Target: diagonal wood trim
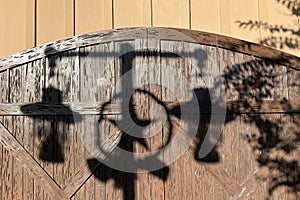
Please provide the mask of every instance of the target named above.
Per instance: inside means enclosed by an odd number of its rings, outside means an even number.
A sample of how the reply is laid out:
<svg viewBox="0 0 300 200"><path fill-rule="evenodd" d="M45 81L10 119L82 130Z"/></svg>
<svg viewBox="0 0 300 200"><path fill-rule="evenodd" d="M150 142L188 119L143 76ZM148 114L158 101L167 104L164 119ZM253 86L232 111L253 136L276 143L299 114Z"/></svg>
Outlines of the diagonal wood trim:
<svg viewBox="0 0 300 200"><path fill-rule="evenodd" d="M101 164L103 163L97 162L93 165L93 167L94 168L90 169L87 163L80 167L80 171L79 171L69 180L68 181L62 189L66 195L70 198L74 196L74 195L92 175L93 172L98 168L104 165Z"/></svg>
<svg viewBox="0 0 300 200"><path fill-rule="evenodd" d="M201 163L199 164L203 166L204 166L205 169L217 179L218 179L219 183L224 187L225 191L232 195L236 194L240 189L241 188L239 184L231 177L228 174L220 164Z"/></svg>
<svg viewBox="0 0 300 200"><path fill-rule="evenodd" d="M199 162L199 165L203 166L214 178L216 178L223 187L228 194L233 195L237 193L237 192L241 190L241 187L239 183L231 177L229 175L225 170L220 164L216 164L203 162ZM194 150L193 152L191 149L190 147L189 152L192 154L194 154Z"/></svg>
<svg viewBox="0 0 300 200"><path fill-rule="evenodd" d="M63 190L68 197L71 198L81 187L91 176L93 171L94 171L98 168L103 166L100 162L96 162L93 166L93 169L90 169L86 163L82 166L80 171L76 174L67 182L63 188ZM202 162L198 164L202 166L216 178L217 178L222 185L230 195L234 195L236 193L240 190L240 185L231 177L228 174L220 165L216 164L211 164ZM192 143L191 147L189 149L189 153L194 153L194 149L196 148L196 144ZM175 121L175 127L176 131L182 132L182 131L177 123ZM113 150L112 148L111 151Z"/></svg>
<svg viewBox="0 0 300 200"><path fill-rule="evenodd" d="M90 166L87 162L80 167L79 168L80 170L70 179L67 181L62 189L66 195L70 198L74 196L74 195L83 185L92 175L92 174L95 170L104 165L100 162L90 163ZM118 139L114 139L111 143L108 144L111 148L110 147L107 151L108 155L114 150L117 145L118 141ZM118 136L115 137L121 137L121 135L118 131L114 134ZM106 144L102 144L105 146L106 146ZM95 157L97 156L96 154Z"/></svg>
<svg viewBox="0 0 300 200"><path fill-rule="evenodd" d="M45 116L60 115L71 115L76 114L87 115L100 114L100 109L104 102L99 102L94 104L78 103L64 103L58 104L36 103L31 104L11 103L0 103L0 115L7 115L11 116L13 115L36 116L47 115ZM226 113L231 114L236 113L245 114L268 113L300 113L300 99L294 99L292 100L263 100L259 102L251 100L247 101L228 101L226 104ZM103 114L121 114L121 103L115 103L107 106ZM202 113L206 113L210 112L211 106L206 102L200 102L196 105L189 104L187 105L193 108L200 105L200 109ZM171 109L178 105L187 103L189 102L164 102L167 107ZM217 102L213 106L225 108L223 103ZM176 109L173 113L179 112ZM133 105L137 107L140 105ZM193 109L187 109L192 111Z"/></svg>
<svg viewBox="0 0 300 200"><path fill-rule="evenodd" d="M225 170L219 163L215 164L214 163L202 162L200 160L199 165L200 165L204 167L207 171L217 179L218 179L219 183L226 189L225 191L232 195L239 191L240 187L239 183L238 183L231 177L229 175ZM193 156L198 144L196 144L195 139L189 148L188 150ZM177 122L175 120L175 124L174 122L175 127L178 131L182 131L179 126Z"/></svg>
<svg viewBox="0 0 300 200"><path fill-rule="evenodd" d="M23 167L30 171L30 172L38 183L42 186L43 190L44 189L56 199L68 199L68 198L65 194L59 187L49 176L43 169L22 146L12 135L8 129L1 123L0 124L0 141L7 150L17 159L23 164Z"/></svg>
<svg viewBox="0 0 300 200"><path fill-rule="evenodd" d="M242 183L240 189L234 194L232 198L233 200L242 199L249 199L254 192L256 192L257 188L261 186L264 182L262 181L258 181L259 178L266 177L271 172L265 166L264 168L260 168L256 169L249 175L247 180Z"/></svg>
<svg viewBox="0 0 300 200"><path fill-rule="evenodd" d="M203 166L206 170L216 178L218 179L220 183L226 190L230 195L233 195L237 193L240 189L240 185L231 177L228 174L219 164L214 164L202 162L198 164L202 166ZM103 166L100 162L96 162L93 166L93 169L90 169L86 163L82 166L80 171L68 181L63 189L67 196L71 198L80 188L91 176L94 169L94 171L98 168ZM174 129L179 132L179 134L184 132L176 121L174 121ZM189 153L193 154L197 144L194 141L189 149ZM113 151L113 149L110 150Z"/></svg>

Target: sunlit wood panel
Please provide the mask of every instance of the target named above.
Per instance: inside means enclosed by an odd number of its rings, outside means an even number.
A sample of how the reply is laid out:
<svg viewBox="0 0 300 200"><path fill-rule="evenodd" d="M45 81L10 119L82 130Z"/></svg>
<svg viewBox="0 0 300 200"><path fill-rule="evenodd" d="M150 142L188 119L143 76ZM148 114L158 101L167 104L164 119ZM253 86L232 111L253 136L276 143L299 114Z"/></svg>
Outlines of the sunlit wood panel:
<svg viewBox="0 0 300 200"><path fill-rule="evenodd" d="M233 37L249 41L255 42L259 42L260 36L259 32L259 28L252 26L248 27L248 25L244 26L244 23L255 22L259 20L259 15L258 0L220 0L220 20L221 34L227 35Z"/></svg>
<svg viewBox="0 0 300 200"><path fill-rule="evenodd" d="M211 1L203 0L191 0L191 29L217 33L220 33L220 1L218 0L209 0Z"/></svg>
<svg viewBox="0 0 300 200"><path fill-rule="evenodd" d="M113 23L112 18L112 0L76 0L75 3L75 34L78 34L91 32L100 30L104 30L113 28L112 23Z"/></svg>
<svg viewBox="0 0 300 200"><path fill-rule="evenodd" d="M128 27L147 26L151 26L151 1L149 0L125 0L127 1L121 0L114 0L114 28Z"/></svg>
<svg viewBox="0 0 300 200"><path fill-rule="evenodd" d="M0 58L8 55L34 46L34 0L0 0Z"/></svg>
<svg viewBox="0 0 300 200"><path fill-rule="evenodd" d="M300 1L285 0L287 1L265 0L259 0L260 14L261 26L260 24L261 36L261 43L265 45L269 46L300 56L299 43L299 23L298 19L297 14L299 15L297 9L300 5Z"/></svg>
<svg viewBox="0 0 300 200"><path fill-rule="evenodd" d="M49 42L71 36L74 34L74 23L73 18L74 14L73 13L74 9L73 0L42 0L37 2L37 31L36 29L37 35L37 45Z"/></svg>
<svg viewBox="0 0 300 200"><path fill-rule="evenodd" d="M181 1L175 0L153 0L152 3L152 10L153 26L164 27L172 27L185 28L189 28L190 24L190 20L189 7L190 7L189 0L179 0Z"/></svg>

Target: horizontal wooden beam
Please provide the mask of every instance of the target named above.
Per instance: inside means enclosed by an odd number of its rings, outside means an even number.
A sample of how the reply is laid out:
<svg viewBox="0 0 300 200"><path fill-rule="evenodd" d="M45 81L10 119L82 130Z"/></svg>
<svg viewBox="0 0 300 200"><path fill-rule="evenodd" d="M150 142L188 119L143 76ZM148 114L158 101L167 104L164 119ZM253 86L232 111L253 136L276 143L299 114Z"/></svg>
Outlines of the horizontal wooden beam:
<svg viewBox="0 0 300 200"><path fill-rule="evenodd" d="M123 110L128 110L128 107L122 107L120 102L105 105L105 109L101 113L101 108L105 102L98 102L96 103L52 103L54 104L46 103L0 103L0 115L3 116L42 116L71 115L97 115L101 114L110 115L121 115ZM238 114L277 113L300 113L300 99L294 99L292 100L269 100L257 101L253 100L245 101L230 101L226 102L226 114ZM199 102L199 104L194 104L187 102L164 101L163 103L170 113L174 114L178 113L189 112L189 114L197 114L193 112L195 107L199 107L202 114L210 114L212 105L208 102ZM225 108L225 103L217 102L213 104L214 108L217 108L217 112L219 112L219 107L222 112ZM139 105L133 105L133 109L139 109ZM186 109L182 110L181 106L185 106Z"/></svg>

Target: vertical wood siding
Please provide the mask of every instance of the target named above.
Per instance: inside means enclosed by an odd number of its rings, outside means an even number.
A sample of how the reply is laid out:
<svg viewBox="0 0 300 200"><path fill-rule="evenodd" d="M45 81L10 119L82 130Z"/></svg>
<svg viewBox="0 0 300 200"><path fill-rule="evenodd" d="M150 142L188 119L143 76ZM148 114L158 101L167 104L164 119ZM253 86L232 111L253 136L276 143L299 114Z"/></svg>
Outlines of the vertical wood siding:
<svg viewBox="0 0 300 200"><path fill-rule="evenodd" d="M95 31L125 27L148 26L160 26L167 27L188 28L227 35L253 42L266 41L262 44L272 46L272 41L287 43L287 45L275 44L274 47L299 56L300 55L299 42L299 13L292 13L292 7L288 5L288 1L266 0L172 0L97 0L30 0L26 1L16 0L9 1L5 0L0 0L0 57L4 57L8 55L34 46L70 36ZM270 26L275 27L276 25L286 27L292 31L276 31L270 32ZM267 23L269 27L263 26L258 27L256 22ZM239 22L245 23L242 26Z"/></svg>
<svg viewBox="0 0 300 200"><path fill-rule="evenodd" d="M74 35L74 4L73 0L55 0L47 1L44 0L40 1L36 1L36 44L38 45L43 44L47 42L63 38Z"/></svg>
<svg viewBox="0 0 300 200"><path fill-rule="evenodd" d="M74 16L75 26L75 35L99 30L113 29L113 10L112 6L113 4L112 0L76 0L74 6L75 6L74 10L75 10Z"/></svg>
<svg viewBox="0 0 300 200"><path fill-rule="evenodd" d="M3 57L21 50L33 47L35 44L35 7L34 0L22 1L24 0L15 0L11 1L1 0L0 3L0 57Z"/></svg>

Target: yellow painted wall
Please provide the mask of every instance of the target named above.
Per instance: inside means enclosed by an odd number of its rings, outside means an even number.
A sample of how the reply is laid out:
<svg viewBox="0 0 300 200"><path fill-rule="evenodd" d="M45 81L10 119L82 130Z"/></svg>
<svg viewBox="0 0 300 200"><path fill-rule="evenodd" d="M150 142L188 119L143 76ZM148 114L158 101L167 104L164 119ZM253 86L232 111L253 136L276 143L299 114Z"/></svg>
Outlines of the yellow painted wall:
<svg viewBox="0 0 300 200"><path fill-rule="evenodd" d="M300 56L299 39L299 13L295 12L300 4L300 0L25 0L0 0L0 58L31 47L52 41L74 35L96 31L115 28L145 26L175 27L206 31L230 36L274 47L293 54Z"/></svg>

